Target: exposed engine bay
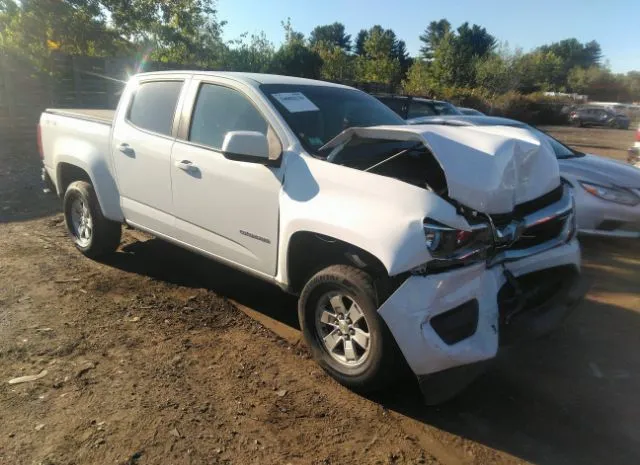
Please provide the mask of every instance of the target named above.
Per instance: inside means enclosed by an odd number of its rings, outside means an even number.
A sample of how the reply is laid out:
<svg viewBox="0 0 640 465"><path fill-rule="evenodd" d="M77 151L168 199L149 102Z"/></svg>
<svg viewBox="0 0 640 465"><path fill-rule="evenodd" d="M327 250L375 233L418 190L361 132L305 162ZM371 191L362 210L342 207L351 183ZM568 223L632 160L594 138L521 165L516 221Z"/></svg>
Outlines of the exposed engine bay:
<svg viewBox="0 0 640 465"><path fill-rule="evenodd" d="M557 176L557 163L550 149L525 132L503 133L499 131L485 131L477 133L454 132L433 127L415 128L415 133L396 128L378 128L352 129L342 134L324 148L328 162L392 178L433 192L456 207L457 213L465 218L469 226L463 229L455 228L429 217L424 218L424 230L428 249L433 259L424 266L412 270L416 274L428 274L435 269L446 269L486 260L489 266L516 259L564 244L571 239L575 231L572 195L561 185ZM536 191L541 195L531 196Z"/></svg>
<svg viewBox="0 0 640 465"><path fill-rule="evenodd" d="M489 214L507 214L512 212L516 206L540 197L557 187L560 183L558 163L551 146L527 129L497 126L467 127L455 127L438 125L383 126L347 129L319 149L327 161L392 177L429 190L478 212Z"/></svg>
<svg viewBox="0 0 640 465"><path fill-rule="evenodd" d="M412 141L404 141L377 139L354 138L333 156L329 155L327 160L333 163L393 178L432 191L441 196L447 196L447 185L445 175L440 164L429 150L423 144Z"/></svg>

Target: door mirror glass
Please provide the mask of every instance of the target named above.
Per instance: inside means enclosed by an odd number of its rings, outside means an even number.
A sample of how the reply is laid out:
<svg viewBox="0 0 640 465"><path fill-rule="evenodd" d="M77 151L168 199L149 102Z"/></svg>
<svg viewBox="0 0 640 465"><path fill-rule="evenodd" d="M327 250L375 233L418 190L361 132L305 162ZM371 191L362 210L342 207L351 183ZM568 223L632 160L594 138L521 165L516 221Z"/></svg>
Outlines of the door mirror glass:
<svg viewBox="0 0 640 465"><path fill-rule="evenodd" d="M227 158L240 161L266 164L269 160L269 143L266 135L256 131L228 131L224 138L221 150Z"/></svg>

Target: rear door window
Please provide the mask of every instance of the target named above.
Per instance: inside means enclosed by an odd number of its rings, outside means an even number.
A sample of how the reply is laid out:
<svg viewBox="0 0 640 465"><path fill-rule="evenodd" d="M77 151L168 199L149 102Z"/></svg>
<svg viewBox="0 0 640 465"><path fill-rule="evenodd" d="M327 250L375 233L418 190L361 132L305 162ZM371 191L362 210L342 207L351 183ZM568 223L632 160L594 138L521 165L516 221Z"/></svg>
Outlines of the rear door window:
<svg viewBox="0 0 640 465"><path fill-rule="evenodd" d="M183 85L183 81L156 81L152 82L144 82L140 84L133 97L129 110L127 119L134 125L142 129L169 136L171 135L175 111L180 94Z"/></svg>
<svg viewBox="0 0 640 465"><path fill-rule="evenodd" d="M433 116L438 114L431 103L415 101L412 101L410 105L408 114L408 118L414 118L426 116Z"/></svg>
<svg viewBox="0 0 640 465"><path fill-rule="evenodd" d="M408 99L404 98L383 97L379 97L379 100L391 109L397 114L403 118L405 117L407 111L407 107Z"/></svg>

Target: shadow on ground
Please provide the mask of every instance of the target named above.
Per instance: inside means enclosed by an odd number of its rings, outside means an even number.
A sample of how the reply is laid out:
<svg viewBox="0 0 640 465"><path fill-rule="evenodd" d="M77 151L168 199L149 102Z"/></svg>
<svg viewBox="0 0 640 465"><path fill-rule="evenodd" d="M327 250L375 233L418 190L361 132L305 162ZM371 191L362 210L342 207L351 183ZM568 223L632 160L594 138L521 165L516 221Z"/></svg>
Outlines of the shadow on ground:
<svg viewBox="0 0 640 465"><path fill-rule="evenodd" d="M61 201L53 194L45 194L42 190L42 184L40 176L42 165L35 146L35 134L33 142L15 143L9 142L0 144L0 223L4 223L29 220L44 217L60 211Z"/></svg>
<svg viewBox="0 0 640 465"><path fill-rule="evenodd" d="M275 286L236 270L161 240L153 238L146 241L134 242L124 246L122 250L106 259L104 263L126 271L149 276L167 282L186 287L207 289L225 298L232 299L243 305L265 314L298 330L296 298L285 293Z"/></svg>
<svg viewBox="0 0 640 465"><path fill-rule="evenodd" d="M640 376L640 316L637 312L612 304L587 300L576 310L563 329L545 339L502 353L486 373L456 399L440 407L425 407L416 385L407 385L372 400L411 418L535 463L545 465L565 464L640 463ZM105 263L124 270L183 286L206 289L236 301L293 327L297 327L296 300L271 285L157 239L127 245ZM597 240L588 240L586 275L604 289L615 287L617 293L638 294L640 265L635 267L635 272L619 276L596 269L590 270L589 265L615 266L615 256L620 253L640 257L635 246L609 244L601 247Z"/></svg>

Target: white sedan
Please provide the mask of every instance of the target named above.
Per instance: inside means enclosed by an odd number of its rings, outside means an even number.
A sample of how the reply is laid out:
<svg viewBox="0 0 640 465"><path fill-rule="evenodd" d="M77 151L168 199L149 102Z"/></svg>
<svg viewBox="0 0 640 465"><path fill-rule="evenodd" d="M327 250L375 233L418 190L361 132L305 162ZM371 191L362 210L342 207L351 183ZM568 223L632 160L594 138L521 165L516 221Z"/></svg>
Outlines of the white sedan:
<svg viewBox="0 0 640 465"><path fill-rule="evenodd" d="M636 132L635 141L634 146L629 149L629 153L628 162L637 168L640 168L640 125Z"/></svg>
<svg viewBox="0 0 640 465"><path fill-rule="evenodd" d="M561 175L565 182L573 187L576 206L576 216L578 229L581 234L610 237L640 238L640 170L628 164L596 155L579 152L568 147L547 134L522 122L510 119L497 117L457 115L453 116L427 117L408 120L408 124L442 124L479 126L496 125L527 127L551 144L558 159Z"/></svg>

